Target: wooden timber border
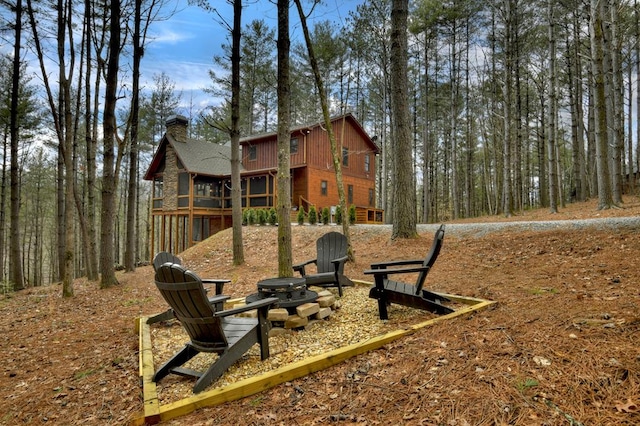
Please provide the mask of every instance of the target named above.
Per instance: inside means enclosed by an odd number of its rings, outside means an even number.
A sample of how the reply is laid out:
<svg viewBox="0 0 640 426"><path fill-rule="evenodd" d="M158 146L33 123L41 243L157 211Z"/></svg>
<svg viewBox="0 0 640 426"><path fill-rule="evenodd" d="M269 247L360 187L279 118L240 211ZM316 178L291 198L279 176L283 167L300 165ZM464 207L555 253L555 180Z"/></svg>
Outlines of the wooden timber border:
<svg viewBox="0 0 640 426"><path fill-rule="evenodd" d="M190 413L200 408L214 406L244 398L284 383L330 367L353 357L379 348L398 339L412 334L421 329L442 321L449 320L482 309L495 303L494 301L441 293L448 298L465 306L452 313L371 338L295 362L272 371L225 386L207 391L161 406L159 402L156 383L152 381L154 368L150 328L146 321L149 317L140 317L136 319L136 328L139 334L139 371L144 403L143 412L139 414L129 423L133 426L149 425L176 418ZM369 282L353 280L357 284L371 286Z"/></svg>

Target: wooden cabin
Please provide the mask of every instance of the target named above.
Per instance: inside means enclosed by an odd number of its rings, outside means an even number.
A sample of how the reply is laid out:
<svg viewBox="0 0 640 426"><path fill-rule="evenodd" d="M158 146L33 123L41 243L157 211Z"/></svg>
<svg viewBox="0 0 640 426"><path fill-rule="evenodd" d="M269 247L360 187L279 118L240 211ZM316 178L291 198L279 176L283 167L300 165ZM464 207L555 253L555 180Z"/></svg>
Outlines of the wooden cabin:
<svg viewBox="0 0 640 426"><path fill-rule="evenodd" d="M232 226L231 195L231 149L229 145L222 145L187 138L187 118L173 115L166 123L166 131L144 177L153 183L151 222L151 240L152 254L161 251L180 252L215 233ZM319 212L324 208L338 205L339 199L329 139L323 122L292 128L290 147L291 189L293 216L300 207L307 211L314 205ZM383 211L376 208L375 184L377 147L351 113L332 119L333 130L342 153L342 172L347 206L356 205L356 223L383 223ZM241 163L242 207L255 209L276 207L277 133L271 132L241 139Z"/></svg>

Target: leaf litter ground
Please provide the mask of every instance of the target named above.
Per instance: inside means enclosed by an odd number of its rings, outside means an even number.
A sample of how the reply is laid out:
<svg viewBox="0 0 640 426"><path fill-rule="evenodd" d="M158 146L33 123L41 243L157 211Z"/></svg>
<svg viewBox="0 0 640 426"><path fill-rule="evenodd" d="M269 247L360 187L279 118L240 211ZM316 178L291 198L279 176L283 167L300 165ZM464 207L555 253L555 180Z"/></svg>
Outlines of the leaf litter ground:
<svg viewBox="0 0 640 426"><path fill-rule="evenodd" d="M426 283L433 290L498 301L492 308L464 317L438 324L346 362L239 401L200 410L166 424L358 424L475 425L513 424L518 425L631 425L640 424L640 304L640 229L609 230L591 228L548 231L513 230L461 237L448 233L440 256ZM76 280L76 297L63 300L59 284L0 296L0 333L4 358L0 394L0 424L125 424L142 409L138 367L138 338L133 326L135 317L159 312L167 308L154 287L151 266L118 275L120 286L100 291L96 283ZM231 266L231 232L224 231L182 254L185 264L204 277L232 278L227 292L236 297L252 293L258 280L275 275L276 236L274 227L250 227L244 229L246 263L240 267ZM390 241L388 228L352 227L356 261L346 266L351 278L367 280L362 272L376 261L424 257L434 233L428 231L411 240ZM595 202L570 205L553 215L539 209L510 218L490 217L479 221L556 220L640 216L640 201L627 198L624 208L596 212ZM294 262L314 257L316 240L328 227L293 227Z"/></svg>

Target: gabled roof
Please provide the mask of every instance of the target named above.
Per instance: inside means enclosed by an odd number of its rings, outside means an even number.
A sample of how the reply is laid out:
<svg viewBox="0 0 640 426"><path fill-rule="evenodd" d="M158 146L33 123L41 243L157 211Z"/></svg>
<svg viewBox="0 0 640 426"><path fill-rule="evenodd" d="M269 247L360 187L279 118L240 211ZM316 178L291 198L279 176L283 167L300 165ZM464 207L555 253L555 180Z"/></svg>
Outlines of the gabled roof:
<svg viewBox="0 0 640 426"><path fill-rule="evenodd" d="M336 116L331 118L331 122L339 121L344 119L349 121L371 148L374 153L379 154L379 147L371 138L356 119L351 112L342 115ZM243 144L253 144L272 139L277 136L277 132L270 132L253 135L241 138L240 143ZM300 132L318 127L324 127L324 120L302 125L295 126L290 129L292 137L295 133Z"/></svg>
<svg viewBox="0 0 640 426"><path fill-rule="evenodd" d="M185 169L189 173L220 177L226 177L231 175L231 149L229 145L221 145L194 139L189 139L185 142L179 142L169 133L165 133L147 171L144 176L144 180L152 180L164 160L167 146L172 146ZM379 153L379 148L370 137L351 113L342 115L331 118L332 123L344 119L349 121L375 153ZM245 137L240 140L240 144L253 144L272 139L277 136L277 132L269 132ZM324 121L309 124L296 126L291 128L291 134L324 126ZM241 173L245 171L241 165Z"/></svg>
<svg viewBox="0 0 640 426"><path fill-rule="evenodd" d="M231 148L227 145L221 145L200 140L190 139L186 142L177 142L170 134L166 133L163 138L158 148L144 177L145 180L151 180L164 159L167 146L172 146L185 169L189 173L223 177L231 175Z"/></svg>

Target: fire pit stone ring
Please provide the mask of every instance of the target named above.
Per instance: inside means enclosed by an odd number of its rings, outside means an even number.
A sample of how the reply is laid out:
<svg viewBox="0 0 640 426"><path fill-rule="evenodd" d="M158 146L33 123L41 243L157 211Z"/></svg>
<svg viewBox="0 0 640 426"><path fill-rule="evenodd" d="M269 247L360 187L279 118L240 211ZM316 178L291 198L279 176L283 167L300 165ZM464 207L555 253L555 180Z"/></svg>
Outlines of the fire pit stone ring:
<svg viewBox="0 0 640 426"><path fill-rule="evenodd" d="M269 297L276 297L280 300L278 304L280 308L294 309L301 304L317 301L318 293L307 289L305 277L290 277L288 278L271 278L259 281L257 285L259 291L246 297L247 304L248 303Z"/></svg>

